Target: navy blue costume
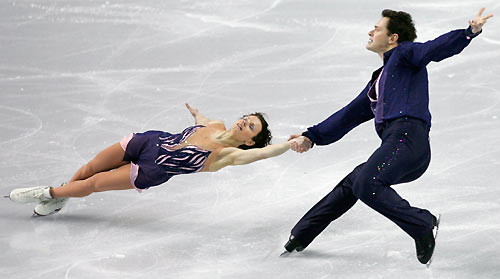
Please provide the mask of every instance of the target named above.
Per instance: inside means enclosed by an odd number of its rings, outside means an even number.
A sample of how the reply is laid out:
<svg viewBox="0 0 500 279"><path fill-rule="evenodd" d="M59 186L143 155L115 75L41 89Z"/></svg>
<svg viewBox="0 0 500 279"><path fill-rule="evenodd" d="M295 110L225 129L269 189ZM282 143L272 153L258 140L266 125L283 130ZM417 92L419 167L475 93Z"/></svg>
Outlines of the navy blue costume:
<svg viewBox="0 0 500 279"><path fill-rule="evenodd" d="M349 174L328 194L306 213L290 232L304 248L332 222L352 207L358 199L373 209L387 217L414 239L420 238L432 228L433 216L428 210L413 207L390 186L415 180L425 172L430 162L431 154L428 136L431 124L431 115L429 111L428 79L426 65L432 61L437 62L461 52L478 33L473 34L470 27L466 29L454 30L426 43L402 42L396 47L384 53L384 65L374 72L370 81L361 93L350 103L320 123L309 128L302 134L318 145L326 145L337 141L358 125L374 118L376 131L382 141L381 145L369 158L366 162L359 165ZM377 78L378 80L378 97L374 101L374 92Z"/></svg>

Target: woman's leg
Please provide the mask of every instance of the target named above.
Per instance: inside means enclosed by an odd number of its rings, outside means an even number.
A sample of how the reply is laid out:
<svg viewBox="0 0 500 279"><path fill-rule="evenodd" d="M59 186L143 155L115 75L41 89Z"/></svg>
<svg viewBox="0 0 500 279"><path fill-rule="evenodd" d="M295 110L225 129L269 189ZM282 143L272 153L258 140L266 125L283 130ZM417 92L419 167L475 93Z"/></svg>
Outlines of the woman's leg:
<svg viewBox="0 0 500 279"><path fill-rule="evenodd" d="M73 181L83 180L88 178L99 172L106 171L117 168L126 164L130 162L124 161L123 160L125 152L122 147L120 143L115 143L97 154L94 159L93 159L85 165L80 168L73 176L69 182L75 182Z"/></svg>
<svg viewBox="0 0 500 279"><path fill-rule="evenodd" d="M84 180L73 181L60 187L50 189L51 196L54 198L69 197L84 197L96 192L100 192L114 190L120 190L133 189L135 188L130 181L130 170L131 164L129 163L116 169L98 173Z"/></svg>

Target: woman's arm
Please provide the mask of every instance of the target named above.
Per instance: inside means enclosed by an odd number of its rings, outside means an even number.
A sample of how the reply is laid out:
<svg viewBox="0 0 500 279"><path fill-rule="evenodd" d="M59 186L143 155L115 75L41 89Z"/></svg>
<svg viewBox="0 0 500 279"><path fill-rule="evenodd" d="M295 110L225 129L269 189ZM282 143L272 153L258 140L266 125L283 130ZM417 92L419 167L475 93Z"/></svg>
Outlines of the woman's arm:
<svg viewBox="0 0 500 279"><path fill-rule="evenodd" d="M256 161L265 159L277 156L282 154L289 150L292 142L300 140L298 139L294 139L283 143L269 145L262 148L257 148L245 150L233 147L225 148L219 153L217 160L213 162L210 166L210 171L216 171L224 167L231 165L242 165L251 163Z"/></svg>
<svg viewBox="0 0 500 279"><path fill-rule="evenodd" d="M195 108L191 107L188 103L185 103L185 104L187 108L195 119L195 124L198 125L202 125L206 126L210 124L222 124L224 123L220 120L211 120L204 116L200 114L197 108Z"/></svg>
<svg viewBox="0 0 500 279"><path fill-rule="evenodd" d="M292 141L288 141L283 143L269 145L265 147L261 148L257 148L245 150L239 149L231 153L230 157L231 161L231 165L242 165L252 163L256 161L265 159L277 156L282 154L289 150L291 145Z"/></svg>

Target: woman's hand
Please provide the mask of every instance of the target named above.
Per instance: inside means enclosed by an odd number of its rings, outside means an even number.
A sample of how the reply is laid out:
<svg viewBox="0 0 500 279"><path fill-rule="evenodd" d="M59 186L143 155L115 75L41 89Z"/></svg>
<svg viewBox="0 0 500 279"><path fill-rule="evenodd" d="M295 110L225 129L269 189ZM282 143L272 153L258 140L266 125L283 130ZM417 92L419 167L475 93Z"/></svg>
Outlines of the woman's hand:
<svg viewBox="0 0 500 279"><path fill-rule="evenodd" d="M218 120L213 121L200 114L197 108L195 108L191 107L188 103L185 103L186 108L187 108L195 119L195 124L198 125L203 125L205 126L211 124L218 124L222 123L223 125L223 122Z"/></svg>
<svg viewBox="0 0 500 279"><path fill-rule="evenodd" d="M187 103L185 103L186 106L188 110L189 110L193 117L196 117L198 114L199 113L197 108L193 108Z"/></svg>

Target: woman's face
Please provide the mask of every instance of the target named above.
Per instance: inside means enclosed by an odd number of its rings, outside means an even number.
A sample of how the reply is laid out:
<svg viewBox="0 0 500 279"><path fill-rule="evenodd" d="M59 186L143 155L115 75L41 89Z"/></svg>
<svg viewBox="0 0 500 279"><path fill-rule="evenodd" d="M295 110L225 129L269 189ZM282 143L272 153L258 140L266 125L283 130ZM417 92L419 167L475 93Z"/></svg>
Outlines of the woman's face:
<svg viewBox="0 0 500 279"><path fill-rule="evenodd" d="M248 115L243 117L234 123L231 128L236 139L243 142L247 145L251 146L256 143L251 139L256 136L262 129L262 124L260 120L257 116L252 115Z"/></svg>

